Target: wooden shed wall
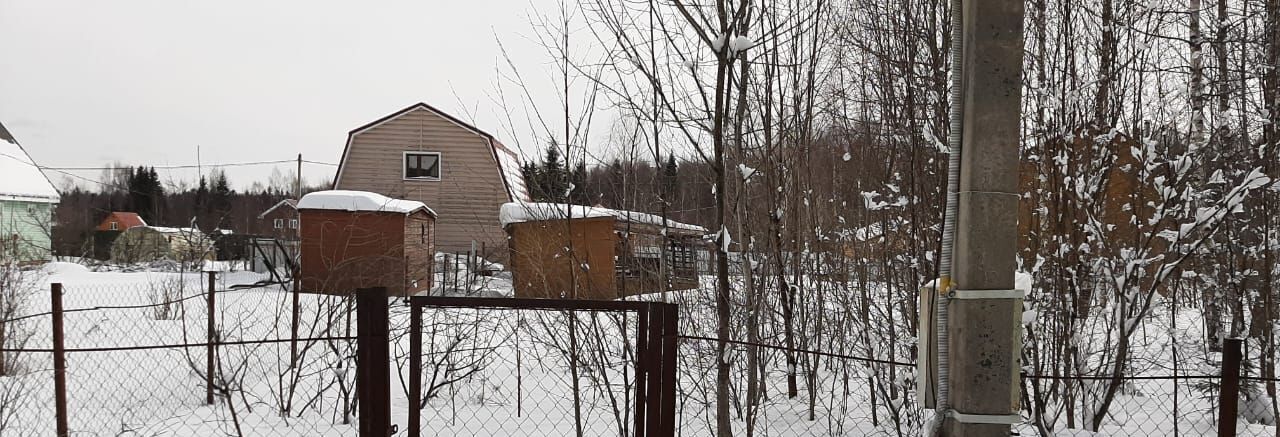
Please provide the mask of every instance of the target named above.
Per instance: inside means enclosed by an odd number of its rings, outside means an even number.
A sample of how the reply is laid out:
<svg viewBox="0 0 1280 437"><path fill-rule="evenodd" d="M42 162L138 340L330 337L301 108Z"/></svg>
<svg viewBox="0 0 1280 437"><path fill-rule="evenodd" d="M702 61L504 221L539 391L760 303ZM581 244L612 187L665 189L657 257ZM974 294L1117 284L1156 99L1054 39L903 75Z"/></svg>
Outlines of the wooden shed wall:
<svg viewBox="0 0 1280 437"><path fill-rule="evenodd" d="M573 220L568 228L564 220L515 223L508 225L507 230L510 235L510 267L512 271L516 297L549 298L611 299L619 297L616 286L614 257L617 243L612 217ZM586 270L580 266L584 263L588 265ZM567 250L571 241L572 253ZM572 286L576 278L577 290Z"/></svg>
<svg viewBox="0 0 1280 437"><path fill-rule="evenodd" d="M490 248L505 247L505 235L498 219L499 207L510 199L487 138L425 109L416 109L353 136L344 161L341 174L334 187L338 189L370 191L396 198L421 201L436 210L437 247L442 251L459 252L470 250L472 240L485 243ZM437 180L404 180L403 175L403 154L408 151L441 152L441 178Z"/></svg>
<svg viewBox="0 0 1280 437"><path fill-rule="evenodd" d="M346 294L361 288L384 286L391 295L406 295L428 289L431 281L419 281L417 287L413 287L406 255L423 253L422 247L406 247L410 241L406 235L408 224L421 218L406 219L406 215L398 213L365 213L324 210L301 210L301 264L302 274L301 287L304 292L332 294ZM422 273L415 269L413 276Z"/></svg>
<svg viewBox="0 0 1280 437"><path fill-rule="evenodd" d="M433 282L433 274L435 247L435 222L425 211L420 211L414 214L407 216L404 225L404 256L406 263L406 284L414 292L431 289Z"/></svg>

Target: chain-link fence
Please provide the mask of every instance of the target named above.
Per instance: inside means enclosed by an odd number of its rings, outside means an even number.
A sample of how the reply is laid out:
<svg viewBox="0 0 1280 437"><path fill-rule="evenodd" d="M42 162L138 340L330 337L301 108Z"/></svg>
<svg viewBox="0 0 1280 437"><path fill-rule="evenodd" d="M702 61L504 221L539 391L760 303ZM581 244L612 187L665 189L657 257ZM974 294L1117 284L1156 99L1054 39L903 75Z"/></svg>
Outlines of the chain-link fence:
<svg viewBox="0 0 1280 437"><path fill-rule="evenodd" d="M923 411L916 406L914 392L915 364L826 352L788 348L777 345L731 341L725 353L729 359L729 413L733 435L774 436L911 436L919 434ZM679 355L679 398L680 436L717 436L716 401L717 358L721 356L716 338L681 336Z"/></svg>
<svg viewBox="0 0 1280 437"><path fill-rule="evenodd" d="M608 308L592 308L582 301L562 301L548 304L574 306L570 308L520 306L511 302L532 302L524 299L453 299L468 305L441 304L442 299L414 298L414 312L420 312L421 321L413 323L419 332L416 350L413 339L400 349L398 361L411 399L409 415L415 415L413 399L418 398L416 417L410 419L407 435L440 436L465 435L488 436L539 436L548 435L609 436L657 435L643 432L644 428L655 429L645 411L652 413L657 388L648 389L646 374L651 383L658 373L641 360L657 352L659 339L645 335L648 315L639 313L646 305L638 302L616 302Z"/></svg>
<svg viewBox="0 0 1280 437"><path fill-rule="evenodd" d="M1022 375L1023 402L1022 411L1024 421L1014 427L1023 436L1101 435L1106 436L1220 436L1225 418L1233 414L1223 409L1224 378L1220 375L1166 375L1138 376L1096 376ZM1240 377L1235 409L1236 432L1225 431L1227 435L1252 436L1275 436L1274 406L1265 392L1266 378Z"/></svg>
<svg viewBox="0 0 1280 437"><path fill-rule="evenodd" d="M260 283L262 276L244 272L219 275L209 286L212 275L136 273L147 277L114 282L51 284L45 292L27 295L26 314L0 321L4 350L3 376L0 380L0 436L51 436L65 428L71 435L251 435L280 436L352 435L356 429L354 375L355 338L349 298L291 294L284 286Z"/></svg>
<svg viewBox="0 0 1280 437"><path fill-rule="evenodd" d="M933 413L917 404L915 363L866 357L858 350L841 350L839 340L812 338L799 348L732 340L722 352L716 338L674 334L674 328L656 337L641 311L647 302L612 302L618 308L511 307L512 299L489 299L486 305L421 306L416 324L409 305L390 304L394 373L389 382L393 421L410 435L667 435L647 431L669 419L680 436L711 436L718 430L717 407L726 406L734 436L914 436L922 433ZM118 282L64 283L60 295L51 284L40 284L18 310L0 319L0 436L44 436L64 426L72 435L355 435L358 428L355 303L346 297L289 293L286 286L259 282L268 278L245 272L219 273L211 283L207 274L139 273ZM1013 426L1018 435L1194 436L1219 435L1227 408L1235 409L1239 435L1274 435L1276 405L1267 392L1276 380L1245 376L1238 379L1237 406L1224 407L1222 393L1235 393L1216 365L1199 366L1197 375L1135 372L1121 376L1040 373L1021 375L1021 422ZM667 385L672 389L672 419L645 416ZM721 362L728 363L728 401L720 403L717 388ZM663 361L668 343L675 350L674 365L656 371L649 360Z"/></svg>

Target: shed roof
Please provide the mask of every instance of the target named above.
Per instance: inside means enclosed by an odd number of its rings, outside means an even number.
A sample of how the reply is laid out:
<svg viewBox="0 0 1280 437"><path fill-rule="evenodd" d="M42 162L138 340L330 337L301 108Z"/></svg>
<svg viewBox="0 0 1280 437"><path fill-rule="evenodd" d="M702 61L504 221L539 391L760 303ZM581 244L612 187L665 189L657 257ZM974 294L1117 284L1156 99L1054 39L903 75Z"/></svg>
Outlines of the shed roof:
<svg viewBox="0 0 1280 437"><path fill-rule="evenodd" d="M500 208L499 219L503 226L513 223L539 221L588 218L599 217L613 217L618 221L640 224L652 225L661 227L663 223L662 217L652 214L598 207L552 203L530 202L511 202L505 204ZM706 233L706 229L702 227L678 222L667 219L667 228Z"/></svg>
<svg viewBox="0 0 1280 437"><path fill-rule="evenodd" d="M408 214L422 210L434 217L437 214L423 203L418 201L389 198L380 194L362 191L342 190L328 190L314 192L303 196L297 204L298 210L307 209L351 211L356 212L390 212Z"/></svg>
<svg viewBox="0 0 1280 437"><path fill-rule="evenodd" d="M47 177L5 127L0 123L0 200L14 200L47 203L57 203L60 199L59 194Z"/></svg>
<svg viewBox="0 0 1280 437"><path fill-rule="evenodd" d="M335 188L341 179L348 154L354 137L368 130L417 110L424 110L440 116L461 127L483 137L489 143L492 155L498 167L510 201L529 201L528 189L520 171L519 159L513 151L497 141L493 135L481 130L466 122L423 102L419 102L354 129L350 131L334 180Z"/></svg>

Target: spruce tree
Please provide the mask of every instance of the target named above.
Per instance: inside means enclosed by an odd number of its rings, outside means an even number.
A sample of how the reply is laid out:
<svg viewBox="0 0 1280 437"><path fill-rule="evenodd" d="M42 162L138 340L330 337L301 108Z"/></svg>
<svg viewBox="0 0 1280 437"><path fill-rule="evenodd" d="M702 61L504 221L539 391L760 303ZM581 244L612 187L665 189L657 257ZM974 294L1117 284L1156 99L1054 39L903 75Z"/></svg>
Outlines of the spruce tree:
<svg viewBox="0 0 1280 437"><path fill-rule="evenodd" d="M542 165L539 171L539 184L544 201L559 202L565 202L568 183L567 172L564 164L561 159L561 155L555 143L553 143L547 148Z"/></svg>

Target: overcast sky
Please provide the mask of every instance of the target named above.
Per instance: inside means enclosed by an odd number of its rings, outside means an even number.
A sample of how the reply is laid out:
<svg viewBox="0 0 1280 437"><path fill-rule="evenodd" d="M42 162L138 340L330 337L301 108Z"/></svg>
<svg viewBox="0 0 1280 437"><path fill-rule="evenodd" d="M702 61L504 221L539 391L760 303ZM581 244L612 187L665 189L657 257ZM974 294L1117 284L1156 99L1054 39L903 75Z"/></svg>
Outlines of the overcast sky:
<svg viewBox="0 0 1280 437"><path fill-rule="evenodd" d="M307 160L338 162L348 130L421 100L459 116L500 137L509 135L497 121L500 111L492 102L501 55L496 42L499 38L523 70L547 72L544 52L530 39L529 2L493 0L364 2L292 1L114 1L0 0L0 118L38 164L54 167L99 166L116 161L134 165L195 165L197 144L204 164L291 159L301 152ZM267 180L271 166L226 169L234 185L244 188L252 179ZM306 165L303 176L309 179L333 172L333 167ZM195 172L161 171L162 177L192 179ZM535 93L546 83L546 97L555 98L549 80L535 82ZM82 178L99 179L98 171L77 171ZM528 145L531 141L503 138L504 142ZM59 185L64 176L50 171L49 176Z"/></svg>

